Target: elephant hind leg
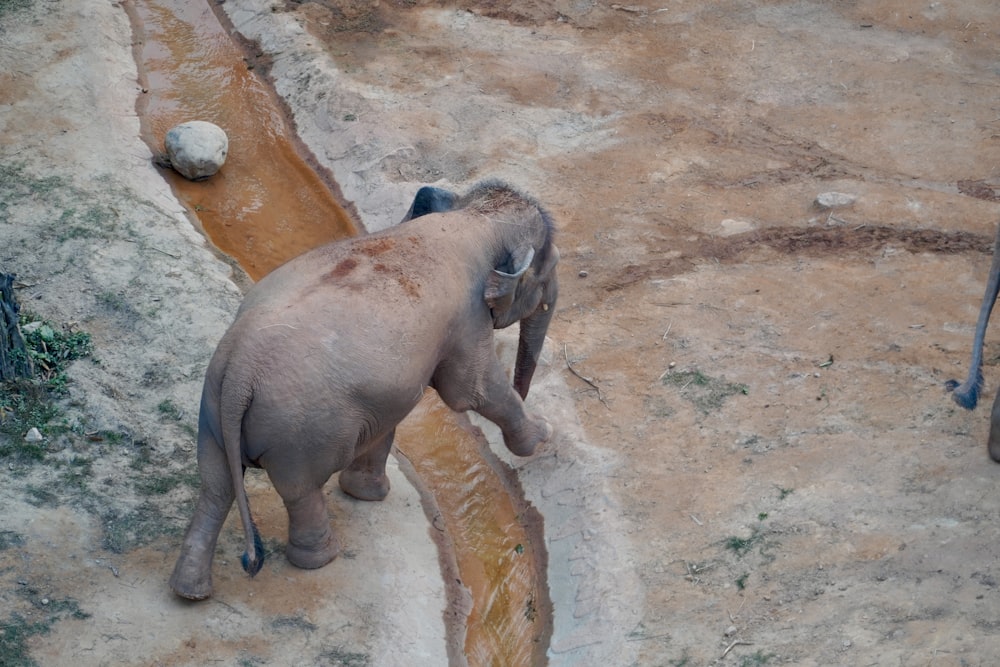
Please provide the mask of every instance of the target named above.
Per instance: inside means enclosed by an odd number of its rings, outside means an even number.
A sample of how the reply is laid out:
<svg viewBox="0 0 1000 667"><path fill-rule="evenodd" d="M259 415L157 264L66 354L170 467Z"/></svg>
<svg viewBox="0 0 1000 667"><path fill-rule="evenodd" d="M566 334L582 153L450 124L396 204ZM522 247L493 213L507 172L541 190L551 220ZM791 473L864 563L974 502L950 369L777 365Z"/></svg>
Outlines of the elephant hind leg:
<svg viewBox="0 0 1000 667"><path fill-rule="evenodd" d="M372 442L339 476L339 483L342 490L349 495L360 500L371 501L381 501L386 497L390 489L390 483L385 471L386 462L392 447L395 433L394 429Z"/></svg>
<svg viewBox="0 0 1000 667"><path fill-rule="evenodd" d="M169 582L171 589L181 597L193 600L204 600L212 595L212 565L218 537L235 497L225 455L220 445L203 429L199 432L198 461L201 480L201 489L196 507L182 543L181 551Z"/></svg>
<svg viewBox="0 0 1000 667"><path fill-rule="evenodd" d="M233 499L214 498L203 490L200 496L195 512L184 539L180 554L169 582L171 588L178 596L192 600L202 600L211 596L213 588L211 566L218 537Z"/></svg>
<svg viewBox="0 0 1000 667"><path fill-rule="evenodd" d="M998 391L992 407L990 428L988 439L988 451L991 458L996 462L1000 462L1000 391Z"/></svg>
<svg viewBox="0 0 1000 667"><path fill-rule="evenodd" d="M324 496L321 487L313 489L300 496L289 498L276 483L276 488L284 501L289 519L289 531L286 557L291 564L304 569L314 569L324 566L335 558L340 550L340 544L332 530Z"/></svg>

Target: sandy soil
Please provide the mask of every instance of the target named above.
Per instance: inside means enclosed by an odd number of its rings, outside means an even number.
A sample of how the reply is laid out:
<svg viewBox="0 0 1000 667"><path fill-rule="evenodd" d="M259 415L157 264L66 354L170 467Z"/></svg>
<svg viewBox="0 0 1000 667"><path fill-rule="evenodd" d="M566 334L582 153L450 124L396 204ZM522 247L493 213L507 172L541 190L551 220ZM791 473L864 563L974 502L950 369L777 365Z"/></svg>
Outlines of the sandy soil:
<svg viewBox="0 0 1000 667"><path fill-rule="evenodd" d="M505 177L545 201L559 223L563 288L547 364L529 401L560 430L550 449L515 465L526 498L544 515L554 618L549 664L678 665L988 665L1000 654L997 467L985 452L987 409L965 413L942 392L944 380L963 376L997 218L1000 111L996 68L1000 13L994 2L669 2L653 5L577 2L451 3L228 0L223 7L240 33L259 44L258 58L291 108L300 134L371 227L394 223L417 183L462 186L483 177ZM117 4L79 10L41 1L0 16L0 168L0 269L20 275L22 302L41 317L93 332L99 362L77 362L66 411L76 431L51 440L46 463L3 460L0 592L8 629L15 618L49 624L23 641L38 664L127 664L444 664L440 572L415 493L395 477L389 504L360 506L330 494L354 552L319 573L300 573L275 556L261 578L248 585L233 562L215 565L221 594L200 607L172 600L165 584L193 489L182 483L161 494L144 493L143 479L191 472L191 427L204 364L240 297L225 265L205 246L151 165L133 112L137 89L128 18ZM987 342L987 407L1000 380L995 335ZM814 200L827 191L850 194L854 204L823 210ZM94 466L82 489L68 478L88 459ZM231 528L222 548L236 554L239 534ZM180 414L160 409L167 396Z"/></svg>

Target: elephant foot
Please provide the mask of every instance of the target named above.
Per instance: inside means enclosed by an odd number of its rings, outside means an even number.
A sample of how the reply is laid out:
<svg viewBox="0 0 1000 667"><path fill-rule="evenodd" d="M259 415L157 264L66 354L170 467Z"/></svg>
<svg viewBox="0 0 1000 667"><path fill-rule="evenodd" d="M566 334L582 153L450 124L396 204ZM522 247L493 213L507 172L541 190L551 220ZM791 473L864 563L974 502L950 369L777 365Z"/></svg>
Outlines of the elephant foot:
<svg viewBox="0 0 1000 667"><path fill-rule="evenodd" d="M206 599L211 596L213 587L210 566L207 570L203 565L194 563L191 559L182 555L179 559L169 581L170 587L176 595L186 599L198 601Z"/></svg>
<svg viewBox="0 0 1000 667"><path fill-rule="evenodd" d="M339 541L329 529L323 538L316 544L312 545L295 543L290 540L286 548L286 558L293 565L302 569L316 569L324 566L336 558L341 548Z"/></svg>
<svg viewBox="0 0 1000 667"><path fill-rule="evenodd" d="M531 427L526 430L526 435L519 437L509 437L507 433L504 433L505 444L510 452L518 456L526 457L532 455L538 446L549 441L553 434L553 428L546 420L542 419L529 421Z"/></svg>
<svg viewBox="0 0 1000 667"><path fill-rule="evenodd" d="M349 495L357 499L367 501L382 501L390 491L390 482L388 477L384 472L377 474L371 471L355 470L349 468L342 471L339 476L339 483L342 490Z"/></svg>

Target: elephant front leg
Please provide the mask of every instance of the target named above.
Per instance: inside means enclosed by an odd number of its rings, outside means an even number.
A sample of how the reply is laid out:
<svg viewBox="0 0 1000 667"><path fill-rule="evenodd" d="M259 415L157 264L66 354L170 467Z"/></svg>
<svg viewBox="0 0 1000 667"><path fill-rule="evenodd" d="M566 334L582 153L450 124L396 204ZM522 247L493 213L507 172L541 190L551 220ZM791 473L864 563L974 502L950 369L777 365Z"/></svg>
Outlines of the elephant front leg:
<svg viewBox="0 0 1000 667"><path fill-rule="evenodd" d="M501 429L506 447L517 456L531 456L538 446L548 441L554 432L551 426L545 419L529 416L525 410L523 401L508 380L498 361L489 365L477 391L468 392L461 389L469 381L465 378L457 379L449 373L435 374L434 386L445 403L451 408L457 411L473 410L494 423Z"/></svg>
<svg viewBox="0 0 1000 667"><path fill-rule="evenodd" d="M349 495L361 500L370 501L380 501L386 497L390 489L390 483L385 471L385 465L393 444L395 429L370 443L358 457L345 469L339 474L339 483L342 490Z"/></svg>

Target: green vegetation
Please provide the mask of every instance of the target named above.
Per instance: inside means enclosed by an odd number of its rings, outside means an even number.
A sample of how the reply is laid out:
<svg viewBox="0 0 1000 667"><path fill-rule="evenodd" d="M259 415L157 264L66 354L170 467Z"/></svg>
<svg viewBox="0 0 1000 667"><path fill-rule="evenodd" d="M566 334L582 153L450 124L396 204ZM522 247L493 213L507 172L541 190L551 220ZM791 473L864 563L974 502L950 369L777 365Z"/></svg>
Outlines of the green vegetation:
<svg viewBox="0 0 1000 667"><path fill-rule="evenodd" d="M730 383L722 379L713 378L698 371L694 370L670 372L663 377L664 385L677 387L683 397L690 402L703 413L709 413L720 408L729 397L739 394L747 395L749 388L746 384Z"/></svg>
<svg viewBox="0 0 1000 667"><path fill-rule="evenodd" d="M370 658L367 654L348 651L340 647L334 647L323 651L317 658L317 664L322 665L329 665L333 667L368 667L372 664Z"/></svg>
<svg viewBox="0 0 1000 667"><path fill-rule="evenodd" d="M161 536L180 534L180 525L164 520L161 509L152 503L147 501L132 509L122 509L115 507L105 509L101 516L104 530L103 548L117 554L122 554L144 545Z"/></svg>
<svg viewBox="0 0 1000 667"><path fill-rule="evenodd" d="M31 637L48 634L56 622L65 618L86 619L91 615L83 611L76 600L70 599L58 600L42 597L37 590L31 587L18 589L19 594L30 602L35 608L36 612L44 615L43 620L29 621L17 613L13 613L0 623L0 667L35 667L38 663L30 657L27 642Z"/></svg>
<svg viewBox="0 0 1000 667"><path fill-rule="evenodd" d="M774 657L774 654L766 654L759 650L750 655L742 656L739 663L739 667L754 667L766 664Z"/></svg>
<svg viewBox="0 0 1000 667"><path fill-rule="evenodd" d="M31 6L31 0L0 0L0 19L15 11L26 9ZM4 26L0 25L0 35L4 30Z"/></svg>
<svg viewBox="0 0 1000 667"><path fill-rule="evenodd" d="M160 413L167 418L179 421L183 416L183 411L169 399L165 399L158 404L157 408Z"/></svg>
<svg viewBox="0 0 1000 667"><path fill-rule="evenodd" d="M0 626L0 667L34 667L38 664L30 657L27 645L28 639L36 635L48 634L52 628L50 623L40 621L30 622L14 612Z"/></svg>
<svg viewBox="0 0 1000 667"><path fill-rule="evenodd" d="M25 542L24 537L15 531L3 530L0 533L0 552L13 547L22 546Z"/></svg>
<svg viewBox="0 0 1000 667"><path fill-rule="evenodd" d="M90 335L84 332L66 332L29 314L22 314L20 320L26 348L33 370L33 378L21 378L5 383L0 394L0 434L9 436L7 444L0 444L0 457L13 456L21 460L38 461L45 457L45 447L39 442L25 441L25 434L33 427L46 435L56 435L70 430L66 424L56 423L60 412L54 401L54 397L66 394L69 381L66 370L71 361L92 355L92 344Z"/></svg>
<svg viewBox="0 0 1000 667"><path fill-rule="evenodd" d="M751 535L746 538L731 536L725 539L724 544L726 548L732 551L739 557L741 557L751 550L755 545L762 542L764 538L764 533L759 526L755 526L752 530Z"/></svg>

